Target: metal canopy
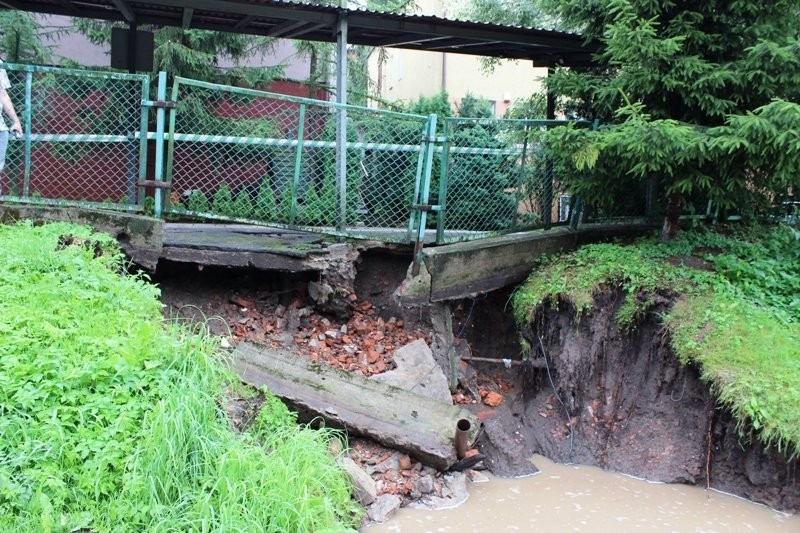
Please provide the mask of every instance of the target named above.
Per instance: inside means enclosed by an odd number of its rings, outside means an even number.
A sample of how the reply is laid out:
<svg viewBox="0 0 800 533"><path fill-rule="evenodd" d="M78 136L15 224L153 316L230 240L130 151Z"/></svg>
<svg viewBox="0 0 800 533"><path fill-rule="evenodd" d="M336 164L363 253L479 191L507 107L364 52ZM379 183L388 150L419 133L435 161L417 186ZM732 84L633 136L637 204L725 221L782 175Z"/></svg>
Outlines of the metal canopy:
<svg viewBox="0 0 800 533"><path fill-rule="evenodd" d="M538 66L562 65L576 67L589 65L592 53L599 47L595 44L585 45L581 35L544 30L452 20L431 16L395 14L312 4L287 0L0 0L0 7L50 14L118 21L133 25L174 26L316 41L336 42L340 18L347 18L349 44L378 46L515 59L531 60Z"/></svg>

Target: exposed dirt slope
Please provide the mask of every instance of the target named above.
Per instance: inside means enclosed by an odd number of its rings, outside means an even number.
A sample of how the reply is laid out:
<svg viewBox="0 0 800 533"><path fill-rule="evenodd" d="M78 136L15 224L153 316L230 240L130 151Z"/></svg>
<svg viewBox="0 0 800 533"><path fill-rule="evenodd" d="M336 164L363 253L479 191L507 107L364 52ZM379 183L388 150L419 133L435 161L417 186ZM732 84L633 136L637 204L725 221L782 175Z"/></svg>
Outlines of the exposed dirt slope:
<svg viewBox="0 0 800 533"><path fill-rule="evenodd" d="M533 348L531 358L541 357L543 346L558 397L551 386L547 368L521 367L523 398L514 406L519 433L526 438L532 450L558 461L593 465L655 481L706 485L787 511L800 512L800 483L797 459L791 461L772 450L765 450L757 440L740 437L729 410L719 407L707 384L701 381L697 369L681 365L669 346L667 332L660 324L659 314L669 309L669 297L663 297L634 331L620 331L613 317L622 301L621 292L610 289L599 296L591 313L576 321L573 309L563 303L560 310L546 309L521 332Z"/></svg>

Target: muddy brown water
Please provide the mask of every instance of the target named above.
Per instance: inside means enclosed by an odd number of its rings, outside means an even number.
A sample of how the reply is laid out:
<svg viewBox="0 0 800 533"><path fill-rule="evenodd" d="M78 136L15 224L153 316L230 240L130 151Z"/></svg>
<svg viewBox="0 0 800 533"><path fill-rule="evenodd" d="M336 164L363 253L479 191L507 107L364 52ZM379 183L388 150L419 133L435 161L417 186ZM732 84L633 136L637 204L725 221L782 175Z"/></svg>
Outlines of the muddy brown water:
<svg viewBox="0 0 800 533"><path fill-rule="evenodd" d="M800 515L788 515L728 494L688 485L653 483L605 471L594 467L558 465L539 455L532 460L541 471L536 475L514 479L492 478L486 483L469 483L469 498L459 506L442 510L401 509L386 523L369 525L361 530L366 533L481 532L511 531L562 532L568 531L615 532L636 530L662 532L690 531L695 532L800 532Z"/></svg>

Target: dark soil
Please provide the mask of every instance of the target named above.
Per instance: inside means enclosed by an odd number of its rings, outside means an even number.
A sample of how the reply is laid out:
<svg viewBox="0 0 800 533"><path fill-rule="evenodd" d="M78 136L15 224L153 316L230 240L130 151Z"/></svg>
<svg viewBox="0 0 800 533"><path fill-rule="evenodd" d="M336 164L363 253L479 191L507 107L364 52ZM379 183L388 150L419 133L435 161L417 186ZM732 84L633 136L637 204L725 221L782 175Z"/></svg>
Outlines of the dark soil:
<svg viewBox="0 0 800 533"><path fill-rule="evenodd" d="M577 321L566 303L559 310L546 309L521 332L532 346L532 356L540 365L520 362L519 335L508 308L509 290L451 304L459 354L498 359L498 363L461 364L461 386L452 398L475 412L485 426L476 448L488 457L483 463L498 476L515 476L535 471L528 459L536 452L559 462L593 465L651 480L713 487L785 511L800 512L800 483L797 460L790 461L752 439L740 436L730 412L721 408L695 368L681 365L670 349L667 335L657 315L670 307L669 297L662 297L633 331L620 331L613 318L622 298L618 291L611 289L600 295L592 312ZM306 297L307 277L276 273L161 265L154 279L161 286L166 315L188 317L206 324L216 334L275 344L346 369L370 375L392 368L392 351L415 338L431 339L429 320L424 310L399 309L390 295L405 275L408 258L376 254L362 256L357 265L355 314L347 321L315 313ZM421 469L403 469L399 472L375 472L382 493L398 494L406 505L418 496L413 483ZM373 443L356 441L362 457L381 457L390 452ZM253 405L240 405L239 419L251 417Z"/></svg>
<svg viewBox="0 0 800 533"><path fill-rule="evenodd" d="M517 413L533 450L556 461L593 465L654 481L691 484L719 489L780 510L794 512L800 511L800 482L797 459L791 461L773 450L766 450L756 439L741 435L729 410L719 407L707 384L701 381L697 368L682 365L669 347L667 331L661 326L659 317L671 304L666 299L650 311L634 331L621 331L613 318L623 298L618 290L610 290L598 296L592 312L576 321L573 309L562 303L560 311L545 309L522 333L533 348L532 357L541 357L544 348L554 387L550 382L547 368L528 368L523 376L524 400Z"/></svg>

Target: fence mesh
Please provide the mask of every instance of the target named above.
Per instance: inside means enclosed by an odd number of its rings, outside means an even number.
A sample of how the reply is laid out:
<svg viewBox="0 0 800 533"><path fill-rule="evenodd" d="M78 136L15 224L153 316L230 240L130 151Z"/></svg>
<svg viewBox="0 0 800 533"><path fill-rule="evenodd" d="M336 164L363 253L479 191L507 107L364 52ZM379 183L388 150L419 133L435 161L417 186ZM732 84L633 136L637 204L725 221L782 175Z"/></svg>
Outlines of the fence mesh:
<svg viewBox="0 0 800 533"><path fill-rule="evenodd" d="M165 204L167 213L261 222L406 243L421 233L417 226L425 217L427 230L435 229L438 243L478 238L505 232L546 226L568 220L572 203L560 171L551 164L538 135L546 129L567 122L447 118L434 133L430 117L377 110L176 78L171 99L176 105L170 112L166 173L170 188ZM149 99L150 77L144 76L5 64L12 85L9 92L23 122L24 137L10 140L4 172L0 176L0 198L25 201L86 202L106 206L141 209L146 203L140 182L154 171L147 166L147 138L161 143L163 130L148 134L148 114L141 109ZM611 208L585 206L585 221L643 212L643 196L627 190L630 206L620 200ZM345 139L339 147L337 131L342 108L346 114ZM343 165L343 181L338 180L340 161ZM155 165L162 164L157 149Z"/></svg>
<svg viewBox="0 0 800 533"><path fill-rule="evenodd" d="M5 199L29 200L38 199L114 204L126 208L139 202L136 185L144 164L142 149L142 122L141 101L147 98L149 80L148 76L89 72L52 68L5 64L11 87L8 91L26 134L19 139L12 137L9 141L5 168L0 180L0 188Z"/></svg>
<svg viewBox="0 0 800 533"><path fill-rule="evenodd" d="M337 108L334 104L257 91L207 84L179 78L172 92L176 105L170 139L168 178L171 182L169 210L173 213L205 214L229 218L252 219L268 223L333 230L337 225L351 235L377 235L387 240L404 240L415 184L421 137L427 118L353 107L347 107L347 138L345 154L345 203L342 212L336 178L336 146Z"/></svg>
<svg viewBox="0 0 800 533"><path fill-rule="evenodd" d="M437 216L437 242L449 242L478 238L503 232L539 227L565 221L569 218L570 197L563 183L549 162L545 152L537 138L539 133L550 127L566 124L565 122L456 118L445 119L444 131L446 142L441 151L438 173L440 182L434 188L438 202L445 207Z"/></svg>

